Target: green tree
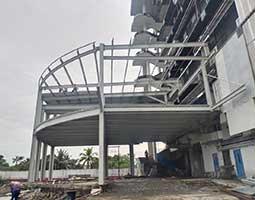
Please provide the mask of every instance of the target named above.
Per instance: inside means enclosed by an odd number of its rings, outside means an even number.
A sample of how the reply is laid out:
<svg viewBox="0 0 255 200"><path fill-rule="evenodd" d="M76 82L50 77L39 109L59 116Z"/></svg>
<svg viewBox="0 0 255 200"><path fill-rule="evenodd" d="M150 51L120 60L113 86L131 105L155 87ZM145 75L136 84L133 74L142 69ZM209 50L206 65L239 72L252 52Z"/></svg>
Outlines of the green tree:
<svg viewBox="0 0 255 200"><path fill-rule="evenodd" d="M30 160L29 158L25 158L27 159L23 159L17 166L17 169L20 171L24 171L29 170L29 166Z"/></svg>
<svg viewBox="0 0 255 200"><path fill-rule="evenodd" d="M18 163L13 166L11 166L7 169L9 170L14 171L25 171L29 169L29 165L30 159L28 158L26 159L21 160L19 163Z"/></svg>
<svg viewBox="0 0 255 200"><path fill-rule="evenodd" d="M25 158L22 156L15 156L12 160L12 161L15 165L16 166Z"/></svg>
<svg viewBox="0 0 255 200"><path fill-rule="evenodd" d="M71 157L67 151L62 149L58 149L60 150L57 150L57 155L55 155L54 168L55 169L70 169L71 167L70 160L71 162Z"/></svg>
<svg viewBox="0 0 255 200"><path fill-rule="evenodd" d="M9 166L9 165L5 159L3 155L0 155L0 170L7 170Z"/></svg>
<svg viewBox="0 0 255 200"><path fill-rule="evenodd" d="M81 154L80 155L80 164L81 162L82 166L88 168L86 169L91 169L92 167L96 167L95 166L98 161L97 157L96 159L97 153L93 152L93 148L85 148Z"/></svg>
<svg viewBox="0 0 255 200"><path fill-rule="evenodd" d="M83 169L83 166L80 164L79 159L71 159L69 162L70 169Z"/></svg>
<svg viewBox="0 0 255 200"><path fill-rule="evenodd" d="M108 167L112 169L124 168L128 168L129 166L130 161L129 159L129 155L127 154L125 155L115 155L111 157L112 156L108 156Z"/></svg>

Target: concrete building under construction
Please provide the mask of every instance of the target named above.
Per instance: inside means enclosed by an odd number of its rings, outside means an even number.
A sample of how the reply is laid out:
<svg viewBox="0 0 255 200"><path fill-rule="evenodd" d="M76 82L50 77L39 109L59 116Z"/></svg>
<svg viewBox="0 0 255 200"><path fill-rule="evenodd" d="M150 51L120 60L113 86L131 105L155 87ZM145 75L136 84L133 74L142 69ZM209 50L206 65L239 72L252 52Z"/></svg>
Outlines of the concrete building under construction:
<svg viewBox="0 0 255 200"><path fill-rule="evenodd" d="M156 151L155 142L163 142L167 144L166 152L173 157L179 155L181 165L186 176L197 177L213 176L218 177L228 173L239 178L255 176L255 101L255 18L254 14L255 0L132 0L131 7L131 15L133 19L131 30L135 33L133 39L128 44L98 44L94 42L73 50L58 58L49 65L42 74L39 80L37 101L31 151L31 158L29 174L29 182L47 178L52 179L54 156L54 148L60 146L76 146L99 145L99 184L103 185L107 172L107 145L130 145L130 173L134 175L134 145L144 142L149 142L149 153L156 159ZM49 174L46 174L46 159L48 147L51 155L49 167Z"/></svg>

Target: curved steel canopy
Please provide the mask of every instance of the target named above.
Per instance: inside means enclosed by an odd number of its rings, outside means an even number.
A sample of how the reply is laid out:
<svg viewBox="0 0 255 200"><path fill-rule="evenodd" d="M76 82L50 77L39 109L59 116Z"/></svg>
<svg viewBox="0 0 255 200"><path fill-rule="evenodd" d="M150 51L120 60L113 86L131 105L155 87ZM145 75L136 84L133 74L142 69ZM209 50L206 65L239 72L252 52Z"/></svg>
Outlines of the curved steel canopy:
<svg viewBox="0 0 255 200"><path fill-rule="evenodd" d="M98 145L98 114L103 111L105 114L105 128L107 144L119 144L138 143L148 141L162 141L166 142L171 141L180 136L192 132L199 131L201 125L206 124L208 128L215 123L217 113L212 111L207 105L174 105L172 100L174 96L186 86L183 82L178 79L164 79L159 75L164 74L164 66L162 69L162 63L168 66L170 62L174 62L182 60L188 61L193 60L200 61L203 65L207 60L209 55L201 56L198 54L191 56L161 56L161 52L166 48L178 49L191 48L197 48L201 51L208 47L203 43L185 43L163 44L137 45L113 45L115 44L98 46L93 42L71 51L57 59L48 66L42 74L39 81L39 92L37 109L41 107L46 114L46 118L39 120L41 122L36 123L34 132L40 140L53 146ZM146 65L136 66L130 66L130 60L141 61ZM146 52L145 51L152 53L145 55L136 56L138 52Z"/></svg>

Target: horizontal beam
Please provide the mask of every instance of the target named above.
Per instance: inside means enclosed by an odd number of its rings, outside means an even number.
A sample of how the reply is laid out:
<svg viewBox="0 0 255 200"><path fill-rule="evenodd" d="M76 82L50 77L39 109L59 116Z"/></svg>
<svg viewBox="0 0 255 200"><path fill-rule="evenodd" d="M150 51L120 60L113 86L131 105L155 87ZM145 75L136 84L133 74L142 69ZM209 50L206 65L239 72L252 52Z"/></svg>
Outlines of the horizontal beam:
<svg viewBox="0 0 255 200"><path fill-rule="evenodd" d="M212 110L214 110L218 108L231 100L242 93L246 90L246 86L244 85L241 86L222 99L213 106Z"/></svg>
<svg viewBox="0 0 255 200"><path fill-rule="evenodd" d="M208 60L208 57L204 56L104 56L104 59L107 60L148 60L167 60L184 61L188 61L193 60L195 61Z"/></svg>
<svg viewBox="0 0 255 200"><path fill-rule="evenodd" d="M45 128L48 127L52 126L66 122L79 119L88 117L97 116L99 115L100 111L99 109L96 109L92 110L84 110L77 111L72 113L64 114L58 117L45 121L42 123L36 128L35 127L34 133L36 133Z"/></svg>
<svg viewBox="0 0 255 200"><path fill-rule="evenodd" d="M160 107L135 107L117 108L111 108L107 107L105 108L105 112L211 112L211 108L207 106L164 106Z"/></svg>
<svg viewBox="0 0 255 200"><path fill-rule="evenodd" d="M77 88L97 88L99 85L99 83L88 83L90 84L86 84L64 85L58 86L60 85L54 85L46 87L42 87L42 89L46 90L49 89L53 90L54 89L63 89L63 88L67 89L74 88L74 85ZM172 79L168 80L164 80L146 81L139 81L139 83L144 84L148 83L148 84L152 83L159 84L179 84L180 82L180 80L175 79ZM112 83L108 82L104 83L104 87L117 86L131 86L136 84L138 82L132 81L128 81L126 82L114 82Z"/></svg>
<svg viewBox="0 0 255 200"><path fill-rule="evenodd" d="M43 110L48 113L48 112L52 113L50 112L58 112L63 111L68 112L77 110L86 109L97 109L95 108L99 109L99 106L94 106L96 105L91 106L83 105L72 105L68 104L70 105L43 105Z"/></svg>
<svg viewBox="0 0 255 200"><path fill-rule="evenodd" d="M200 66L192 75L189 79L184 85L181 89L178 94L179 96L183 94L182 93L191 85L189 84L193 84L192 83L201 71L201 70Z"/></svg>
<svg viewBox="0 0 255 200"><path fill-rule="evenodd" d="M49 101L66 100L70 100L87 99L91 99L93 98L98 99L98 95L96 92L94 95L90 94L80 94L79 92L79 95L73 94L75 95L65 96L53 96L49 94L44 94L42 95L43 101ZM129 97L141 97L149 95L152 96L162 96L166 94L166 92L138 92L134 93L112 93L104 94L105 98L112 98Z"/></svg>
<svg viewBox="0 0 255 200"><path fill-rule="evenodd" d="M104 50L117 50L134 49L140 49L157 48L179 48L198 47L202 47L206 46L206 43L200 42L192 42L188 43L162 43L156 44L138 45L131 45L127 44L117 45L106 45L104 46Z"/></svg>

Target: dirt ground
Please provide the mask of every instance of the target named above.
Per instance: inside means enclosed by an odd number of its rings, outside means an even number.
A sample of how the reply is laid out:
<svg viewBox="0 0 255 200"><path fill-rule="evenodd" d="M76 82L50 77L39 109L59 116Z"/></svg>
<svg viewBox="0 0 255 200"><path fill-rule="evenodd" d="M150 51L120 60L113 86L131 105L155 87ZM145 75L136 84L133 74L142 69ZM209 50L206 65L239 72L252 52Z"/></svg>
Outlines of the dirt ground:
<svg viewBox="0 0 255 200"><path fill-rule="evenodd" d="M109 184L109 187L106 192L98 196L94 197L89 197L88 200L138 200L136 199L143 200L222 200L237 200L237 198L229 195L222 192L214 185L205 179L182 179L160 178L149 178L145 179L137 179L119 180Z"/></svg>

